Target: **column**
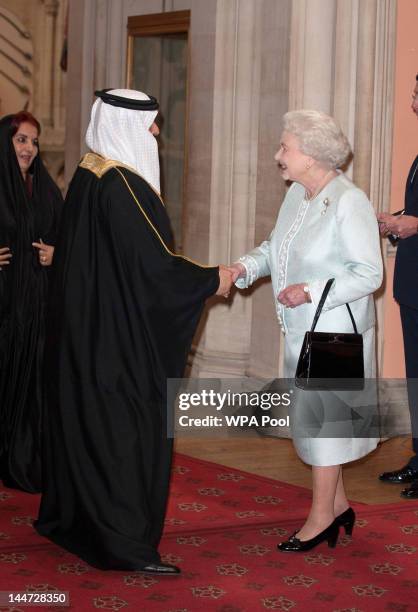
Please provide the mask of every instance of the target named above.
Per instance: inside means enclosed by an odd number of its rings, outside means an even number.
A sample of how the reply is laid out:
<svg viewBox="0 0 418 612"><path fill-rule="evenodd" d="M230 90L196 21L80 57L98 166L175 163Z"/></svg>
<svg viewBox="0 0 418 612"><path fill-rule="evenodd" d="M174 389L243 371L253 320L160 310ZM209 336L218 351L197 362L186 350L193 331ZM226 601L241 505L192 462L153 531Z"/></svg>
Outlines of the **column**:
<svg viewBox="0 0 418 612"><path fill-rule="evenodd" d="M209 246L209 261L214 264L232 262L254 245L256 179L257 173L260 70L260 7L250 0L232 0L217 3L216 22L215 67L213 97L212 163L210 193ZM194 372L200 376L219 375L237 375L242 372L250 349L251 325L251 301L236 293L233 304L221 299L209 311L204 340L197 353L194 364Z"/></svg>
<svg viewBox="0 0 418 612"><path fill-rule="evenodd" d="M311 108L330 113L334 81L333 83L335 38L336 0L292 0L290 67L289 80L289 109Z"/></svg>

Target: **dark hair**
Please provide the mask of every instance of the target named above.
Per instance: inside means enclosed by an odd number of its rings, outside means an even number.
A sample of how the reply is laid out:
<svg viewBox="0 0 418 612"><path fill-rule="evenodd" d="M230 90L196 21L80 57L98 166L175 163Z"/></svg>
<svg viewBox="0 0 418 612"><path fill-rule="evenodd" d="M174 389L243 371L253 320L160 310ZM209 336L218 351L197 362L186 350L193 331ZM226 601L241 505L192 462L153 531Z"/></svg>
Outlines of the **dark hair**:
<svg viewBox="0 0 418 612"><path fill-rule="evenodd" d="M416 80L418 81L418 73L416 76Z"/></svg>
<svg viewBox="0 0 418 612"><path fill-rule="evenodd" d="M18 130L21 124L26 122L34 126L37 130L39 135L41 131L41 126L37 119L30 113L26 111L21 111L12 116L11 124L12 132L12 136L14 136Z"/></svg>

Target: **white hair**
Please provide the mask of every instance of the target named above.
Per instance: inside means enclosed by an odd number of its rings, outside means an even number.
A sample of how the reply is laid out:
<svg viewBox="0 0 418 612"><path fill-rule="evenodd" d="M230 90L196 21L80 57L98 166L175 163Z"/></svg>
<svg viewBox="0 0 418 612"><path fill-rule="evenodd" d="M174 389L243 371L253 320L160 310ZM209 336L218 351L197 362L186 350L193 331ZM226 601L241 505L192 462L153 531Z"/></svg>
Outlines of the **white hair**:
<svg viewBox="0 0 418 612"><path fill-rule="evenodd" d="M283 129L297 137L299 141L299 148L305 154L331 168L339 168L346 162L351 153L351 147L349 142L335 119L323 112L314 110L298 110L287 112L283 117Z"/></svg>

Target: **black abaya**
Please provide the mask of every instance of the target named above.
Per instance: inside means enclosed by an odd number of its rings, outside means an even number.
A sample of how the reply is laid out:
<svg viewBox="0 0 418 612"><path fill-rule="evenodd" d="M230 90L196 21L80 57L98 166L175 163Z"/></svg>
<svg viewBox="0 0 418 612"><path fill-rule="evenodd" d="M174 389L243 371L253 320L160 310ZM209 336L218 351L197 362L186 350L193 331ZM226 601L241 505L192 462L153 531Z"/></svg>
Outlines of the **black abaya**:
<svg viewBox="0 0 418 612"><path fill-rule="evenodd" d="M61 193L46 171L38 153L34 160L29 171L32 183L32 192L29 196L19 167L12 140L11 115L0 120L0 247L9 247L12 253L10 264L4 266L0 273L0 477L6 486L19 488L29 492L39 492L41 487L40 454L41 419L41 382L45 316L49 272L47 268L40 265L38 251L31 243L42 239L46 244L54 245L62 201Z"/></svg>
<svg viewBox="0 0 418 612"><path fill-rule="evenodd" d="M168 217L159 197L141 176L94 154L88 154L78 168L70 186L54 260L56 278L48 321L45 375L46 409L45 486L36 530L95 566L104 569L137 569L160 560L157 549L162 531L168 491L172 445L166 430L166 378L182 376L190 346L206 299L217 290L219 283L218 268L201 266L171 252L168 247L170 236Z"/></svg>

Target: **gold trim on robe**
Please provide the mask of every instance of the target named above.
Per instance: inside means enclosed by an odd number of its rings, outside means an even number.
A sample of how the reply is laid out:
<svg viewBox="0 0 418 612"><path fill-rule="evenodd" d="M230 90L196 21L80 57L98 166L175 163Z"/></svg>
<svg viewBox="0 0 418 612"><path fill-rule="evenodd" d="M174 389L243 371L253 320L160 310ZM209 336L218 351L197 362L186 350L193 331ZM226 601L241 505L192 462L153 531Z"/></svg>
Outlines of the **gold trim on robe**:
<svg viewBox="0 0 418 612"><path fill-rule="evenodd" d="M218 266L212 266L201 264L187 257L175 253L170 250L151 221L135 195L125 176L120 170L120 168L125 168L141 177L158 197L164 207L161 197L152 187L135 169L119 161L111 159L107 159L94 152L88 152L80 161L79 166L92 172L99 178L103 177L106 172L113 168L115 168L121 176L138 207L145 219L156 235L164 248L171 256L183 259L202 268L213 268Z"/></svg>

